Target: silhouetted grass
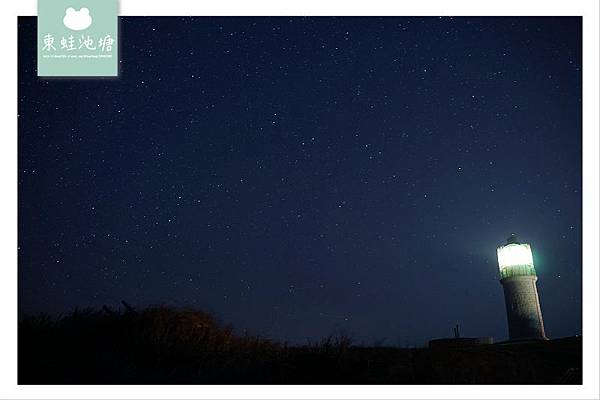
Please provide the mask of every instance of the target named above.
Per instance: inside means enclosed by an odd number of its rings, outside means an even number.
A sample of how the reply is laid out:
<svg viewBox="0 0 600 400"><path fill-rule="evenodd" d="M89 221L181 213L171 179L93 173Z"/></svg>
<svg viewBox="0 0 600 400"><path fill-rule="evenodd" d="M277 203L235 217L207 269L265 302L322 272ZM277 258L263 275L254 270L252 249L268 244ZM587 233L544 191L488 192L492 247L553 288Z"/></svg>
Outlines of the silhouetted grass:
<svg viewBox="0 0 600 400"><path fill-rule="evenodd" d="M491 384L561 383L566 384L581 383L581 338L558 341L504 345L486 345L456 349L406 349L390 347L355 347L347 335L332 336L305 346L289 346L258 337L234 335L230 327L223 326L212 316L201 311L156 306L137 311L125 303L125 311L118 312L105 308L101 310L78 310L57 319L43 315L24 317L19 324L19 384L439 384L470 383Z"/></svg>

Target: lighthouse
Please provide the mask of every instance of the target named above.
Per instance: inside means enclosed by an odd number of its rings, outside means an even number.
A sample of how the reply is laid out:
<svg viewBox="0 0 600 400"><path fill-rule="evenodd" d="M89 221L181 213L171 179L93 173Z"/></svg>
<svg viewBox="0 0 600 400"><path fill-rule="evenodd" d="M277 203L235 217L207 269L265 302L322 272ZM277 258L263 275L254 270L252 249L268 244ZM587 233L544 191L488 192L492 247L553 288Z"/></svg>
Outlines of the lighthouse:
<svg viewBox="0 0 600 400"><path fill-rule="evenodd" d="M497 248L500 279L504 292L510 340L547 340L545 333L540 304L536 283L537 277L533 262L530 244L519 243L514 233L507 239L507 243Z"/></svg>

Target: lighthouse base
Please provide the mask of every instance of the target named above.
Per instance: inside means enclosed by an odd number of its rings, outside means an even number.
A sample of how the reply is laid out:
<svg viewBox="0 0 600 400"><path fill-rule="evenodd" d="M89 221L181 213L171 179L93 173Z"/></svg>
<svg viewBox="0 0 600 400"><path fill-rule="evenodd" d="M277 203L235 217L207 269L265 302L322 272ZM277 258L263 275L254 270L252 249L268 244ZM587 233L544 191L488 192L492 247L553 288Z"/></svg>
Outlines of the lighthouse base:
<svg viewBox="0 0 600 400"><path fill-rule="evenodd" d="M537 289L536 284L537 276L533 275L526 275L524 276L513 276L505 278L500 281L504 290L510 341L523 340L547 340L545 333Z"/></svg>

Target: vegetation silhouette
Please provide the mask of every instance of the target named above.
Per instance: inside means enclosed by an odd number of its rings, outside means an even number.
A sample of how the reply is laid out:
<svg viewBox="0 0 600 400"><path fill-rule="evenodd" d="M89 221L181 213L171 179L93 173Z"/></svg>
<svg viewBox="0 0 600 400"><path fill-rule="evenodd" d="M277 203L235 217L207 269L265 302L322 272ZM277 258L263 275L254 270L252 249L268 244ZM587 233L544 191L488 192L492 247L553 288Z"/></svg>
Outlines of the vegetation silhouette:
<svg viewBox="0 0 600 400"><path fill-rule="evenodd" d="M441 349L356 346L348 335L337 334L303 346L292 346L256 336L234 334L232 328L221 324L211 315L199 310L154 306L138 310L123 301L124 309L116 311L110 308L77 310L60 317L41 315L25 316L19 320L18 369L19 384L581 384L581 337L544 342L488 345Z"/></svg>

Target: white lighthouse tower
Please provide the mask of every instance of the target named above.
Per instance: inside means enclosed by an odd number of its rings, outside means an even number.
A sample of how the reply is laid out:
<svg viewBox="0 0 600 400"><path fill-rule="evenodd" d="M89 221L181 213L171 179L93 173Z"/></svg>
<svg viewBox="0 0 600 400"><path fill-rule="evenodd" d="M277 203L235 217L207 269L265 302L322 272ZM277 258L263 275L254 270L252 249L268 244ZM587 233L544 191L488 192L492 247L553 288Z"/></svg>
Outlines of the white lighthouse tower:
<svg viewBox="0 0 600 400"><path fill-rule="evenodd" d="M505 245L498 247L497 251L500 274L500 282L503 287L504 291L510 340L546 340L546 338L539 299L536 285L537 277L533 262L532 252L529 244L522 244L518 242L516 237L513 233Z"/></svg>

